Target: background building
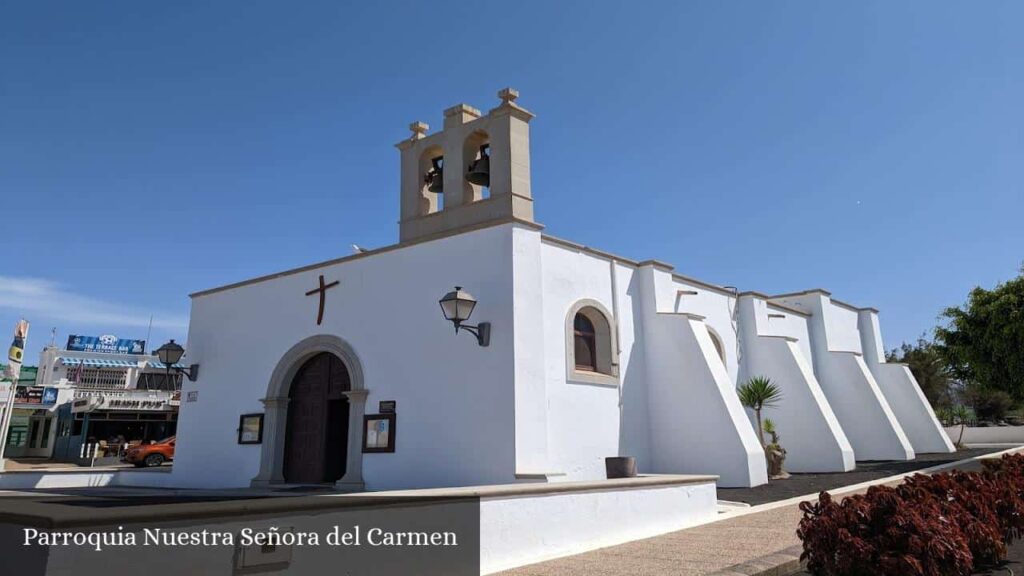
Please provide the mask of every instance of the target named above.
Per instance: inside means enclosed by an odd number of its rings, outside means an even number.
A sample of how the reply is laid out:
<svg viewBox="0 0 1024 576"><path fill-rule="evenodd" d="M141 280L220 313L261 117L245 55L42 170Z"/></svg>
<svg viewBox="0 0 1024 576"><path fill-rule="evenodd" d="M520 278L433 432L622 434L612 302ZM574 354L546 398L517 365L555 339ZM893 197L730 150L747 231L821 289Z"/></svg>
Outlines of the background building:
<svg viewBox="0 0 1024 576"><path fill-rule="evenodd" d="M167 372L154 356L145 354L145 341L119 339L113 336L86 337L71 335L64 349L51 345L42 349L37 369L23 368L6 454L11 457L40 457L68 461L79 460L83 442L94 442L100 445L100 457L117 457L117 444L134 444L160 440L176 433L181 375Z"/></svg>

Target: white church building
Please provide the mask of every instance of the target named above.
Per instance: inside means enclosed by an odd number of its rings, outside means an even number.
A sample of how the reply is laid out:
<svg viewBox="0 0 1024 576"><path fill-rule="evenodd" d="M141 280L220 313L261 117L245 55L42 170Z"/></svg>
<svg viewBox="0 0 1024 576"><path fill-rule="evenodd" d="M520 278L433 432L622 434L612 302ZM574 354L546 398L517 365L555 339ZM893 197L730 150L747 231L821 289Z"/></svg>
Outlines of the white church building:
<svg viewBox="0 0 1024 576"><path fill-rule="evenodd" d="M766 375L782 388L783 399L765 414L774 420L788 454L785 467L792 472L848 471L860 460L911 460L919 453L955 450L907 367L885 362L877 309L853 307L818 289L776 296L735 290L687 277L659 260L638 261L548 235L534 217L530 170L530 112L516 104L517 92L505 88L498 106L485 113L462 103L445 111L443 129L430 133L426 124L413 123L411 136L399 143L401 174L399 239L396 244L192 294L187 355L199 368L197 380L183 383L173 478L176 485L215 488L330 483L347 492L604 479L606 456L634 456L641 474L713 474L721 486L754 486L767 482L765 458L750 415L737 398L736 385L753 376ZM458 332L437 302L457 287L477 302Z"/></svg>

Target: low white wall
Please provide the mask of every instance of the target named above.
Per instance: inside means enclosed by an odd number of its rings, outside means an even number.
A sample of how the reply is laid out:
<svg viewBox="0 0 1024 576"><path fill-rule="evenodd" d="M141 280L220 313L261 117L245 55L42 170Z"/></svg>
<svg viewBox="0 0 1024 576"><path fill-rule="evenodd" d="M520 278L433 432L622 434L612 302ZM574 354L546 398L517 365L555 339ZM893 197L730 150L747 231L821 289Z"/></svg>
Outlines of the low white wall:
<svg viewBox="0 0 1024 576"><path fill-rule="evenodd" d="M914 450L876 381L861 357L857 354L844 352L827 352L820 357L818 363L821 373L818 377L827 398L851 444L858 460L912 460L915 456Z"/></svg>
<svg viewBox="0 0 1024 576"><path fill-rule="evenodd" d="M654 536L704 523L716 516L716 493L714 481L705 483L492 498L483 498L480 505L481 573L486 574L549 559Z"/></svg>
<svg viewBox="0 0 1024 576"><path fill-rule="evenodd" d="M141 506L95 512L95 527L124 525L128 532L139 532L141 527L163 527L164 523L186 532L228 532L236 534L245 527L263 531L274 525L283 531L328 533L335 527L392 525L402 513L401 529L477 529L472 517L446 517L430 511L430 501L442 504L449 498L475 507L472 498L479 498L479 571L484 574L684 529L714 520L717 514L715 477L648 476L636 478L541 485L509 485L337 495L347 500L365 498L368 504L344 507L331 506L328 495L315 496L316 502L300 498L301 506L275 498L184 504L169 517L165 507ZM221 545L188 548L131 546L101 555L86 547L64 546L48 548L45 566L45 574L98 573L129 573L129 567L150 566L150 574L179 573L181 566L173 561L187 556L191 573L219 574L239 560L237 547ZM254 545L245 547L246 561L266 568L271 560L284 562L275 570L297 574L320 573L326 563L336 562L339 554L329 546L281 546L271 552ZM171 475L124 472L98 472L90 474L46 474L46 478L117 483L119 478L167 477ZM409 526L410 515L425 521L423 526ZM34 476L27 474L8 474L0 478ZM397 573L382 567L383 573Z"/></svg>
<svg viewBox="0 0 1024 576"><path fill-rule="evenodd" d="M176 486L175 481L182 479L174 477L172 473L161 471L105 470L101 471L62 472L46 471L25 471L0 473L0 490L14 490L68 488L121 486L165 488Z"/></svg>
<svg viewBox="0 0 1024 576"><path fill-rule="evenodd" d="M915 453L949 453L955 451L955 447L939 423L930 404L907 366L899 364L880 363L871 367L876 380L913 447Z"/></svg>
<svg viewBox="0 0 1024 576"><path fill-rule="evenodd" d="M961 426L944 427L945 434L953 441L960 439L963 444L1024 444L1024 426L964 427L961 440Z"/></svg>

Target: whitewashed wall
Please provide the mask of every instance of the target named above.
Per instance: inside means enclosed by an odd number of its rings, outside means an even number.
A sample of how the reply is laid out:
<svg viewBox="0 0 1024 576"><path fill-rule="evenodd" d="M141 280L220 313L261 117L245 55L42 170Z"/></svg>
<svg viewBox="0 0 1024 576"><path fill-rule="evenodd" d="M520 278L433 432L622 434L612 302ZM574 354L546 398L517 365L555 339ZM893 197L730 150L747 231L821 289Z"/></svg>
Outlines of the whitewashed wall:
<svg viewBox="0 0 1024 576"><path fill-rule="evenodd" d="M798 348L802 357L810 365L812 361L812 351L808 325L809 316L800 315L790 310L772 305L763 298L758 296L752 297L754 310L754 324L757 335L766 336L780 336L796 339ZM740 319L741 328L747 317L741 314Z"/></svg>
<svg viewBox="0 0 1024 576"><path fill-rule="evenodd" d="M513 285L514 340L512 350L514 370L515 475L552 474L548 429L549 416L548 385L545 376L545 364L546 350L544 313L545 287L543 278L541 237L539 231L515 227L512 231L511 257Z"/></svg>
<svg viewBox="0 0 1024 576"><path fill-rule="evenodd" d="M835 304L830 300L822 303L820 317L824 320L825 328L824 334L828 350L835 352L850 352L862 354L860 335L858 329L858 319L857 312L845 306Z"/></svg>
<svg viewBox="0 0 1024 576"><path fill-rule="evenodd" d="M803 349L809 349L806 318L797 314L769 306L764 299L748 295L740 297L738 306L742 356L740 383L756 376L767 376L779 387L782 397L776 406L763 410L763 417L772 419L776 424L782 446L787 450L786 469L793 472L828 472L852 470L855 466L853 449L814 375L809 359ZM750 420L756 427L756 418L752 410L747 409Z"/></svg>
<svg viewBox="0 0 1024 576"><path fill-rule="evenodd" d="M736 302L735 297L674 275L672 279L671 296L662 292L656 296L660 302L670 302L672 312L677 312L695 314L703 317L708 330L717 337L722 344L725 356L724 363L729 379L733 382L737 381L739 356L737 335ZM690 294L686 292L695 292L698 294Z"/></svg>
<svg viewBox="0 0 1024 576"><path fill-rule="evenodd" d="M635 350L642 347L642 338L634 321L632 300L636 292L633 267L620 264L615 265L618 300L619 386L570 380L567 376L567 345L566 322L571 307L582 300L595 300L613 314L616 307L612 297L612 260L546 240L542 245L544 368L549 407L547 428L551 471L565 474L568 479L591 479L604 477L604 457L623 455L635 456L641 472L650 471L645 385L643 360L635 361Z"/></svg>
<svg viewBox="0 0 1024 576"><path fill-rule="evenodd" d="M859 326L865 362L872 373L913 447L916 453L947 453L955 451L955 447L935 416L933 409L907 365L892 363L886 363L877 312L870 309L859 311Z"/></svg>
<svg viewBox="0 0 1024 576"><path fill-rule="evenodd" d="M764 459L752 428L739 404L734 387L738 361L733 313L734 298L650 266L639 268L573 245L549 239L542 242L543 305L545 369L548 399L548 448L550 472L564 473L568 479L600 478L604 473L604 457L616 455L636 456L640 472L671 473L708 473L721 475L723 485L752 486L766 481ZM592 300L613 314L620 352L618 386L575 381L567 375L567 318L571 307L582 300ZM707 317L694 329L674 312L685 311ZM720 337L727 357L724 365L711 342L709 329ZM680 290L698 293L678 295Z"/></svg>
<svg viewBox="0 0 1024 576"><path fill-rule="evenodd" d="M397 400L396 453L363 454L363 472L367 490L513 482L515 465L512 242L514 225L505 225L475 231L193 298L188 347L190 361L201 364L199 382L185 382L183 396L198 389L198 403L182 402L174 474L196 487L247 486L259 469L260 446L237 445L238 415L264 412L260 399L265 397L270 376L282 355L298 341L317 334L336 334L348 342L360 358L368 391L367 413L375 412L379 400ZM443 319L437 300L455 284L462 285L479 300L471 322L492 321L491 346L483 349L467 334L454 335L451 323ZM303 295L317 285L318 274L342 283L328 292L323 326L316 326L317 298Z"/></svg>
<svg viewBox="0 0 1024 576"><path fill-rule="evenodd" d="M668 303L675 296L670 273L653 266L644 266L640 271L645 349L648 383L652 464L656 473L695 473L699 470L719 475L721 486L754 486L768 482L764 454L736 393L734 381L730 378L713 344L705 322L700 316L687 313L658 312L673 305Z"/></svg>
<svg viewBox="0 0 1024 576"><path fill-rule="evenodd" d="M808 293L777 299L782 303L812 313L808 323L815 375L854 450L857 460L908 460L914 458L914 451L901 426L861 355L860 337L857 326L857 314L844 306L833 304L827 292L812 291Z"/></svg>

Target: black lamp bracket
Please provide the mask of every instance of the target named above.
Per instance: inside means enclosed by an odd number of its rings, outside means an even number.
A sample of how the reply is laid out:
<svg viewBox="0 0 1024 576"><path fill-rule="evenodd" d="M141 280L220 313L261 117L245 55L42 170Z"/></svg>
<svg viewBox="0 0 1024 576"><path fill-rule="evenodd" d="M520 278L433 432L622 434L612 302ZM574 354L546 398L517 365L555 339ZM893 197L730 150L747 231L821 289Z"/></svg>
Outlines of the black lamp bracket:
<svg viewBox="0 0 1024 576"><path fill-rule="evenodd" d="M460 322L455 322L455 330L457 334L461 329L474 335L478 342L479 346L484 347L489 346L491 327L491 322L482 322L477 325L464 324Z"/></svg>
<svg viewBox="0 0 1024 576"><path fill-rule="evenodd" d="M170 365L166 365L168 376L172 372L184 374L188 379L190 381L195 382L198 377L199 364L192 364L187 368L183 368Z"/></svg>

